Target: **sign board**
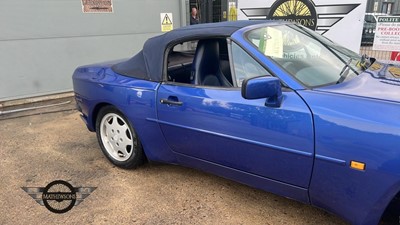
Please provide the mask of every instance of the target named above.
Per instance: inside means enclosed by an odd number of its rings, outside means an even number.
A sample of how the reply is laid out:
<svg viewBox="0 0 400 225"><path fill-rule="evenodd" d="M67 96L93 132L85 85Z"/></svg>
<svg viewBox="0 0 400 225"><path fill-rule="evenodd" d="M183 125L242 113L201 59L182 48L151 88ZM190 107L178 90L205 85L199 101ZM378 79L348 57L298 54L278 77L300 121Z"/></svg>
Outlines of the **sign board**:
<svg viewBox="0 0 400 225"><path fill-rule="evenodd" d="M394 51L391 53L391 60L394 61L400 61L400 52Z"/></svg>
<svg viewBox="0 0 400 225"><path fill-rule="evenodd" d="M373 50L392 51L400 51L400 16L381 16L377 18L377 23L375 32L375 36L373 46Z"/></svg>
<svg viewBox="0 0 400 225"><path fill-rule="evenodd" d="M367 0L354 0L350 1L346 0L238 0L238 19L243 20L252 19L261 19L282 20L296 22L320 33L333 41L354 51L359 52L361 41L362 32Z"/></svg>
<svg viewBox="0 0 400 225"><path fill-rule="evenodd" d="M167 32L173 30L173 22L172 13L160 13L161 25L161 31L163 32Z"/></svg>
<svg viewBox="0 0 400 225"><path fill-rule="evenodd" d="M82 6L82 11L85 13L112 13L113 11L113 7L112 0L81 0Z"/></svg>

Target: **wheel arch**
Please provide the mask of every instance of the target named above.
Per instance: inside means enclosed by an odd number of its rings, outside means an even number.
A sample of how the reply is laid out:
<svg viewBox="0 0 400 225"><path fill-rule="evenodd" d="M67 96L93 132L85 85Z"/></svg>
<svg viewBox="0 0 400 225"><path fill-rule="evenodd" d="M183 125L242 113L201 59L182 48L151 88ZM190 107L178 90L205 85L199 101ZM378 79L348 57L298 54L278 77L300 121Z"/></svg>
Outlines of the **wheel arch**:
<svg viewBox="0 0 400 225"><path fill-rule="evenodd" d="M96 122L99 111L104 107L108 106L112 106L119 110L120 111L116 106L110 103L105 102L101 102L97 104L96 104L93 108L90 119L88 121L90 129L90 130L95 132L96 130Z"/></svg>
<svg viewBox="0 0 400 225"><path fill-rule="evenodd" d="M91 121L95 124L94 125L98 141L103 152L108 159L115 165L122 168L127 169L132 169L137 167L148 161L147 157L142 144L141 139L138 134L136 129L133 127L132 123L129 119L125 112L115 105L107 103L98 103L93 109ZM127 128L131 134L137 137L137 149L131 151L135 151L137 156L133 158L128 158L126 162L124 161L119 161L118 158L114 158L110 153L110 149L107 149L104 144L100 133L102 129L100 129L104 117L111 113L118 115L120 118L129 128ZM132 142L132 149L134 148Z"/></svg>
<svg viewBox="0 0 400 225"><path fill-rule="evenodd" d="M96 132L96 120L98 116L101 109L105 107L110 106L114 107L125 116L130 124L136 131L140 141L142 145L145 160L150 161L154 161L170 163L177 163L177 160L175 156L171 151L169 147L166 143L163 136L158 124L140 117L137 113L139 109L135 110L131 110L133 106L131 105L127 108L117 104L114 104L108 101L97 101L91 108L91 110L87 119L87 124L90 131ZM150 112L154 110L154 108L141 107L141 109L145 111Z"/></svg>
<svg viewBox="0 0 400 225"><path fill-rule="evenodd" d="M381 217L381 221L391 224L395 224L399 223L400 215L400 190L397 190L397 193L392 197L390 201L387 205Z"/></svg>

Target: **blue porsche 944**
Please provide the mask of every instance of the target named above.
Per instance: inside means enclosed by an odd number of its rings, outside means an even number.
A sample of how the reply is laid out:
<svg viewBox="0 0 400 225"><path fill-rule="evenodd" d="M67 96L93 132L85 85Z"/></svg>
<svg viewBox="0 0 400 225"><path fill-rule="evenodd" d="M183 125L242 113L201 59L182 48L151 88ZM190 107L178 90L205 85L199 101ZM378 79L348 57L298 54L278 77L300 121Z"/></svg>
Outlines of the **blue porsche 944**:
<svg viewBox="0 0 400 225"><path fill-rule="evenodd" d="M122 168L135 168L147 160L182 165L202 170L327 210L354 224L378 224L385 216L399 216L400 210L400 68L353 52L302 26L288 22L268 21L235 21L184 27L146 40L142 50L129 59L78 67L73 74L73 84L78 109L88 129L96 133L101 149L110 162Z"/></svg>

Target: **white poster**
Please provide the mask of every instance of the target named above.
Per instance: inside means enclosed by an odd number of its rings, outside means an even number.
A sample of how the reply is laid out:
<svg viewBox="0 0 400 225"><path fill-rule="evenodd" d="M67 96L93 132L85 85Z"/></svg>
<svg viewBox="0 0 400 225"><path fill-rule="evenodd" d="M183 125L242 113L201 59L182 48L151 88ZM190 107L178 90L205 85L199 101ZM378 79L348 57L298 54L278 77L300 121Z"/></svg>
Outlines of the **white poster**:
<svg viewBox="0 0 400 225"><path fill-rule="evenodd" d="M392 51L400 51L400 16L381 16L379 17L378 17L373 46L373 50Z"/></svg>
<svg viewBox="0 0 400 225"><path fill-rule="evenodd" d="M346 0L238 0L238 19L242 20L255 19L266 19L292 21L303 25L322 34L333 41L354 51L359 52L360 46L367 0L354 0L350 1Z"/></svg>

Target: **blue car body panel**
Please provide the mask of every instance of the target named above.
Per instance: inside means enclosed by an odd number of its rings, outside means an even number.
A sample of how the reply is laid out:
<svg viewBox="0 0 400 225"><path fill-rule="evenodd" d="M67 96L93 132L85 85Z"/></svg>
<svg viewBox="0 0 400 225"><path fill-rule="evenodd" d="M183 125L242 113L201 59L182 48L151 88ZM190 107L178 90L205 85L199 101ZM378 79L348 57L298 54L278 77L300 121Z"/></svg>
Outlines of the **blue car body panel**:
<svg viewBox="0 0 400 225"><path fill-rule="evenodd" d="M171 82L144 80L118 74L110 68L115 62L79 67L73 75L73 83L78 107L89 130L95 131L97 111L104 105L113 105L124 114L137 132L148 160L184 165L213 173L255 187L320 207L336 214L354 224L377 224L387 205L400 192L400 83L398 79L387 78L387 67L375 71L369 70L350 80L342 83L313 89L306 89L284 70L246 41L244 35L246 31L261 26L258 22L253 25L247 24L229 37L248 52L252 57L265 66L271 74L281 80L283 99L280 107L265 107L265 99L247 100L242 97L240 88L201 87L190 85L177 85ZM365 163L365 170L359 170L349 167L352 161ZM163 101L176 102L180 104L162 104Z"/></svg>
<svg viewBox="0 0 400 225"><path fill-rule="evenodd" d="M158 115L160 126L167 141L172 150L178 153L208 161L249 173L302 187L307 187L310 179L314 154L313 125L310 111L301 98L293 91L284 92L284 104L278 108L269 108L264 106L266 99L248 100L241 98L240 89L200 88L162 84L158 92L158 103L162 98L167 99L173 96L183 102L183 106L158 105Z"/></svg>
<svg viewBox="0 0 400 225"><path fill-rule="evenodd" d="M161 161L171 163L176 163L176 158L172 153L166 143L157 123L151 121L157 119L156 104L155 100L156 96L156 91L160 83L147 81L118 75L109 69L103 69L91 72L78 68L74 75L74 89L76 93L77 103L82 110L83 117L86 121L89 130L95 131L96 111L101 106L108 105L112 105L119 109L128 119L133 127L139 130L138 134L143 146L146 151L146 156L150 159L156 161ZM94 95L97 98L93 99Z"/></svg>
<svg viewBox="0 0 400 225"><path fill-rule="evenodd" d="M312 181L310 187L311 203L341 215L347 215L346 219L350 221L354 220L354 214L364 219L360 224L376 224L380 220L374 215L381 215L389 201L398 193L400 185L400 152L398 146L400 138L400 102L393 102L391 94L385 94L389 90L400 87L390 84L382 83L375 79L367 72L346 83L329 88L331 92L327 92L328 88L324 88L320 91L301 91L301 95L310 106L314 116L316 140L315 146L316 156ZM366 163L366 171L360 171L349 168L351 160ZM373 86L367 84L362 89L360 83L374 83L379 82ZM387 100L377 100L383 95L388 96Z"/></svg>

